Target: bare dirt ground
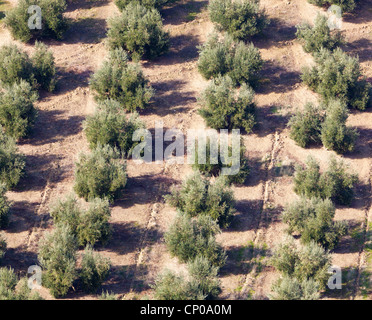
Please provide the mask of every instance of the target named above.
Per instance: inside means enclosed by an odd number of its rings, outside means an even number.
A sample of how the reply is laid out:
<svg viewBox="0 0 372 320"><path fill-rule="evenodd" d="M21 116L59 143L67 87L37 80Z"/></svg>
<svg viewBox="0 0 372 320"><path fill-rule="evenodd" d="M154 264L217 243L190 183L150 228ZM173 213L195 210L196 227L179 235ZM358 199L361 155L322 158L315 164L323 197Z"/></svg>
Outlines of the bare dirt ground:
<svg viewBox="0 0 372 320"><path fill-rule="evenodd" d="M233 187L237 203L237 213L232 226L217 237L228 253L227 265L221 270L222 299L267 299L271 285L279 275L273 269L265 265L266 258L284 235L285 225L280 221L279 214L286 203L295 199L291 175L294 163L304 163L309 154L320 161L323 170L326 166L331 153L323 148L301 149L289 138L286 124L291 112L302 107L308 101L316 102L318 97L300 82L301 67L312 64L311 56L305 53L295 38L295 25L304 21L311 22L322 9L311 5L305 0L261 0L272 22L263 36L253 40L265 61L262 84L256 94L258 109L258 125L253 134L244 136L247 155L251 161L252 173L246 185ZM68 8L66 15L71 21L71 27L64 40L47 42L55 54L59 80L56 92L42 95L37 105L39 116L32 136L20 143L19 149L27 158L26 176L17 189L7 194L14 204L10 227L4 232L9 248L3 261L3 266L11 266L23 276L30 265L37 263L38 242L45 231L53 227L49 215L49 207L57 199L72 191L74 164L79 153L88 149L81 125L86 116L94 111L95 104L89 89L89 77L101 64L107 53L105 45L106 19L119 13L112 1L77 1ZM124 198L116 201L112 209L113 238L107 247L97 249L112 261L113 267L109 278L102 289L111 291L126 299L152 298L152 291L149 285L164 268L181 271L185 268L168 254L162 237L177 213L163 201L163 195L167 193L171 184L180 182L192 171L188 165L172 165L158 164L138 165L128 161L129 180ZM182 1L162 11L165 28L171 33L171 49L169 53L155 60L142 63L144 70L157 94L149 109L140 113L148 128L154 128L155 121L163 121L165 128L177 128L183 130L206 127L203 120L197 113L198 107L197 99L207 83L197 72L198 53L196 46L204 42L213 28L206 10L207 0ZM365 245L370 239L369 224L371 217L372 113L368 111L351 113L348 123L360 131L361 135L355 152L342 157L359 176L360 182L357 189L357 196L351 207L337 207L336 219L350 222L352 232L341 243L332 255L334 264L344 268L344 289L327 294L325 298L348 299L370 298L370 261ZM354 55L358 54L364 74L372 83L372 0L361 1L355 13L344 18L342 29L348 43L343 49ZM33 45L25 45L13 40L5 28L0 30L0 45L14 42L31 53ZM98 297L71 290L68 299L92 299ZM45 289L41 294L46 298L52 298Z"/></svg>

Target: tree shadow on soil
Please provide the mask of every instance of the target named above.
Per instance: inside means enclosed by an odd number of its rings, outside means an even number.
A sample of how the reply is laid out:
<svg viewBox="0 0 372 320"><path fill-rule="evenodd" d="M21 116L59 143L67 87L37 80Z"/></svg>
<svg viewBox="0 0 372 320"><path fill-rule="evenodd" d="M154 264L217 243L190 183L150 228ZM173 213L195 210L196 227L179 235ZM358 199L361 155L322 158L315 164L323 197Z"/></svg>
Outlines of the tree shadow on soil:
<svg viewBox="0 0 372 320"><path fill-rule="evenodd" d="M372 42L370 39L366 38L362 38L355 41L349 43L345 46L343 46L344 51L348 53L349 55L353 56L357 56L359 57L359 61L362 62L371 61L372 57Z"/></svg>
<svg viewBox="0 0 372 320"><path fill-rule="evenodd" d="M128 208L136 204L143 204L152 203L158 201L162 201L164 195L168 193L170 186L177 182L177 181L163 174L153 175L147 174L149 175L145 175L134 177L129 177L126 187L121 198L116 201L114 203L122 208Z"/></svg>
<svg viewBox="0 0 372 320"><path fill-rule="evenodd" d="M174 4L160 10L161 15L164 19L164 26L172 25L174 26L183 24L184 23L193 21L196 15L201 12L203 8L204 8L208 5L208 1L202 0L204 1L179 1Z"/></svg>
<svg viewBox="0 0 372 320"><path fill-rule="evenodd" d="M257 93L264 94L273 93L282 93L287 92L293 90L295 85L301 84L300 73L296 71L292 71L288 70L281 66L275 61L265 61L263 68L261 71L261 76L262 78L261 83L256 90Z"/></svg>
<svg viewBox="0 0 372 320"><path fill-rule="evenodd" d="M51 187L58 183L62 181L70 171L71 167L67 165L61 167L60 163L63 159L63 157L59 155L53 154L48 155L44 154L38 155L26 155L25 175L20 181L14 191L16 192L33 191L39 191L44 190L45 186L49 183Z"/></svg>
<svg viewBox="0 0 372 320"><path fill-rule="evenodd" d="M249 243L244 246L235 246L229 247L226 251L228 258L225 265L221 268L220 273L221 276L232 275L237 275L246 274L250 272L255 266L257 272L261 272L265 267L264 258L269 255L270 255L270 251L265 247L255 247L253 243Z"/></svg>
<svg viewBox="0 0 372 320"><path fill-rule="evenodd" d="M33 146L40 146L57 142L69 136L75 135L81 132L82 128L82 122L86 117L74 115L66 117L63 110L38 110L38 117L32 132L29 137L30 138L23 141L22 140L22 144L29 144Z"/></svg>
<svg viewBox="0 0 372 320"><path fill-rule="evenodd" d="M26 245L21 246L14 248L8 248L2 261L1 266L4 267L9 267L14 269L15 273L21 277L26 276L28 268L32 265L37 265L38 263L37 253L28 251L28 249Z"/></svg>
<svg viewBox="0 0 372 320"><path fill-rule="evenodd" d="M345 13L342 18L344 22L356 24L360 24L367 23L372 21L372 12L371 1L358 1L355 10L351 13Z"/></svg>
<svg viewBox="0 0 372 320"><path fill-rule="evenodd" d="M184 113L192 108L186 106L197 102L195 95L197 93L191 91L185 92L182 91L182 87L187 83L180 80L172 80L170 81L164 81L152 83L152 87L156 90L156 93L153 102L140 114L146 114L155 113L160 116L165 116L172 113Z"/></svg>
<svg viewBox="0 0 372 320"><path fill-rule="evenodd" d="M155 58L150 61L146 61L143 63L144 67L151 69L157 66L169 66L177 64L180 64L197 59L199 55L197 47L200 43L198 37L191 35L178 35L170 38L170 49L167 53Z"/></svg>
<svg viewBox="0 0 372 320"><path fill-rule="evenodd" d="M68 4L65 12L70 12L81 9L88 10L86 9L98 8L106 5L110 2L107 0L75 0L71 1L67 1Z"/></svg>
<svg viewBox="0 0 372 320"><path fill-rule="evenodd" d="M260 137L264 137L268 135L273 134L277 131L281 131L285 129L290 118L291 114L287 113L284 106L278 105L272 105L268 106L258 107L256 110L256 119L257 123L254 132Z"/></svg>
<svg viewBox="0 0 372 320"><path fill-rule="evenodd" d="M275 18L271 18L269 26L264 30L262 34L256 36L251 39L255 46L260 49L269 49L272 47L278 47L285 45L289 41L296 39L296 26L287 23L281 19Z"/></svg>

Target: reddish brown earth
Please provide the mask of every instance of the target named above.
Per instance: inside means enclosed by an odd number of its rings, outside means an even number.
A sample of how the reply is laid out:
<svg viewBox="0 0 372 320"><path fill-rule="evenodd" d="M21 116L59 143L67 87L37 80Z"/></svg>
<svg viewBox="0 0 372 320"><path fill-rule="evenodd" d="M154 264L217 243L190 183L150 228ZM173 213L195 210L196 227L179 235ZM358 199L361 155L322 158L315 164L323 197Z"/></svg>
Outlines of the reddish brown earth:
<svg viewBox="0 0 372 320"><path fill-rule="evenodd" d="M261 38L253 40L265 61L262 84L256 95L259 125L253 133L243 137L252 168L251 177L245 186L233 187L237 203L237 214L231 227L220 234L218 239L228 253L227 265L221 270L222 299L266 299L272 283L280 275L265 264L266 258L282 238L286 227L280 220L279 215L284 205L297 197L292 190L291 169L294 163L304 163L308 155L314 155L324 169L332 152L322 148L302 149L289 139L286 124L291 113L309 101L316 102L318 97L300 82L301 68L312 63L312 57L304 52L295 38L295 25L304 21L312 22L317 13L325 10L309 4L306 0L261 0L272 23ZM27 158L26 176L16 190L8 193L14 208L10 226L4 233L9 247L2 266L12 266L21 275L25 274L28 266L37 263L38 242L46 230L53 228L48 209L57 199L72 192L74 180L74 164L79 153L89 149L82 130L82 120L94 111L95 105L89 86L89 78L99 67L107 54L105 43L106 19L119 13L113 1L77 1L68 8L66 15L73 24L63 41L51 41L47 43L53 51L58 69L58 87L55 93L43 94L37 104L39 115L32 137L20 142L19 149ZM138 165L129 160L128 167L129 180L124 198L116 201L112 209L113 238L106 248L97 248L105 256L111 259L113 266L109 279L104 283L103 289L111 291L126 299L152 298L152 291L150 287L158 273L167 268L181 272L185 267L167 253L163 236L176 214L175 210L164 203L163 195L167 193L171 184L181 182L191 171L190 166L157 164ZM155 60L142 63L144 70L157 94L149 109L140 113L148 128L154 128L155 121L162 120L165 128L178 128L184 132L191 128L205 128L204 120L197 114L198 107L197 98L208 83L198 73L196 65L198 57L196 46L204 42L213 28L206 10L207 1L201 0L189 1L183 0L163 11L164 25L171 35L171 49L169 53ZM351 207L337 207L336 219L347 220L352 227L351 235L346 237L332 255L334 264L345 269L344 289L327 296L328 298L347 299L371 298L368 252L363 247L370 237L368 224L371 216L372 115L371 110L363 112L353 111L347 123L361 132L356 151L343 157L353 170L358 173L360 181L356 191L357 196ZM348 43L344 49L353 55L359 55L364 75L372 82L372 1L364 1L354 13L345 17L342 29ZM5 28L0 30L0 45L14 42L31 53L34 47L13 40ZM98 297L71 290L67 299L90 299ZM41 294L46 298L51 298L47 290L42 289ZM193 21L191 13L198 13Z"/></svg>

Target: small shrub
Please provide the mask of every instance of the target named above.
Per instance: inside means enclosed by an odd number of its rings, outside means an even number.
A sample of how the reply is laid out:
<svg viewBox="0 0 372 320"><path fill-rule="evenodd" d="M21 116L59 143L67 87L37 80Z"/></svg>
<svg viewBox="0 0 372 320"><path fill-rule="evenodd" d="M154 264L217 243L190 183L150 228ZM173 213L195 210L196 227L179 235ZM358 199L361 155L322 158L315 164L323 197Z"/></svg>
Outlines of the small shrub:
<svg viewBox="0 0 372 320"><path fill-rule="evenodd" d="M66 8L66 4L65 0L20 0L15 8L14 8L8 12L5 19L5 23L10 30L13 37L24 42L28 42L32 39L52 38L57 39L61 39L67 28L67 22L63 15ZM36 5L40 7L42 14L42 29L30 29L28 26L28 21L31 16L28 12L28 8L33 5Z"/></svg>
<svg viewBox="0 0 372 320"><path fill-rule="evenodd" d="M225 31L236 39L244 40L249 37L253 36L262 32L264 28L268 25L268 20L263 10L260 10L259 5L260 5L259 0L242 0L238 1L230 0L214 0L209 3L208 9L211 21L216 24L219 29Z"/></svg>
<svg viewBox="0 0 372 320"><path fill-rule="evenodd" d="M167 52L169 47L169 34L163 30L162 20L159 12L153 8L148 9L145 7L138 4L131 3L124 8L121 15L111 18L108 22L109 27L108 36L108 42L111 49L121 48L127 51L131 54L132 58L136 60L142 58L151 59Z"/></svg>
<svg viewBox="0 0 372 320"><path fill-rule="evenodd" d="M218 276L219 268L211 264L209 260L201 256L197 256L193 261L188 264L189 273L193 281L198 284L198 286L203 295L208 299L209 298L217 297L221 290L220 286L220 282Z"/></svg>
<svg viewBox="0 0 372 320"><path fill-rule="evenodd" d="M328 105L325 121L322 125L321 135L321 139L324 146L328 149L330 149L342 154L342 153L349 152L353 151L358 134L355 130L350 128L346 127L346 123L348 116L348 110L346 106L339 101L331 101Z"/></svg>
<svg viewBox="0 0 372 320"><path fill-rule="evenodd" d="M0 183L5 185L7 189L12 189L18 184L20 179L24 173L25 162L24 155L18 153L18 149L16 144L15 139L5 134L1 126L0 127Z"/></svg>
<svg viewBox="0 0 372 320"><path fill-rule="evenodd" d="M41 241L39 247L39 253L38 258L41 266L44 270L43 275L43 284L50 289L51 294L55 297L61 297L67 294L68 291L76 277L76 271L75 267L76 261L76 255L77 245L76 240L68 226L63 226L57 228L52 232L45 235Z"/></svg>
<svg viewBox="0 0 372 320"><path fill-rule="evenodd" d="M215 236L220 230L217 224L209 216L200 216L198 220L191 220L191 218L185 215L179 215L166 234L165 239L168 249L172 255L178 257L181 262L189 262L194 260L198 255L202 255L207 259L215 266L221 267L225 263L226 257L225 253L219 244L216 243Z"/></svg>
<svg viewBox="0 0 372 320"><path fill-rule="evenodd" d="M198 47L199 51L198 69L201 74L207 79L215 78L219 76L229 75L235 86L245 83L255 87L259 78L259 73L263 66L263 62L259 50L251 43L246 45L244 42L240 41L235 42L229 35L225 36L223 40L219 40L217 34L212 34L208 39L206 43Z"/></svg>
<svg viewBox="0 0 372 320"><path fill-rule="evenodd" d="M106 197L112 200L119 196L120 192L125 186L127 181L126 170L126 166L117 149L113 149L108 145L102 146L98 145L97 148L88 154L81 154L77 163L76 162L75 177L75 182L74 189L77 194L86 200L96 198L104 198Z"/></svg>
<svg viewBox="0 0 372 320"><path fill-rule="evenodd" d="M15 83L11 86L6 88L4 91L0 92L0 122L7 134L17 139L24 137L29 133L34 123L36 116L36 111L33 104L37 99L38 95L33 91L29 83L22 80L19 84Z"/></svg>
<svg viewBox="0 0 372 320"><path fill-rule="evenodd" d="M108 221L111 215L108 200L95 199L90 202L89 208L80 215L79 224L77 229L78 239L79 244L82 246L86 244L92 245L92 246L99 242L103 244L106 244L110 238L111 234L111 230L110 225Z"/></svg>
<svg viewBox="0 0 372 320"><path fill-rule="evenodd" d="M32 292L28 287L26 277L19 280L15 273L13 269L3 267L5 268L0 268L0 300L41 300L41 298L37 292Z"/></svg>
<svg viewBox="0 0 372 320"><path fill-rule="evenodd" d="M321 175L319 165L315 159L311 157L309 157L306 163L306 167L305 169L300 166L296 166L296 171L294 177L294 190L297 194L305 196L307 198L317 197L323 199L330 198L339 204L348 205L350 204L354 196L353 187L358 180L357 175L347 172L347 166L342 161L338 162L334 157L331 158L328 170Z"/></svg>
<svg viewBox="0 0 372 320"><path fill-rule="evenodd" d="M318 300L320 296L319 291L319 285L312 279L308 280L304 280L301 282L295 278L292 278L288 276L284 276L284 277L277 280L272 287L274 294L270 296L270 300Z"/></svg>
<svg viewBox="0 0 372 320"><path fill-rule="evenodd" d="M128 62L128 57L123 49L116 49L110 53L110 56L108 60L104 61L103 65L93 76L91 80L91 87L96 93L95 98L99 101L110 99L116 100L122 105L125 110L132 112L136 110L137 108L142 109L148 104L153 94L153 90L148 84L139 65Z"/></svg>
<svg viewBox="0 0 372 320"><path fill-rule="evenodd" d="M56 81L55 76L56 72L54 58L52 52L48 50L48 47L42 43L36 41L35 46L35 51L31 58L23 51L22 51L15 45L6 45L1 47L0 52L0 84L4 87L9 87L17 83L18 84L23 80L29 83L33 90L40 88L50 91L54 90Z"/></svg>
<svg viewBox="0 0 372 320"><path fill-rule="evenodd" d="M76 198L72 196L68 196L64 201L59 200L49 213L54 220L54 223L58 226L68 226L78 242L79 246L84 246L87 244L93 246L97 243L105 244L109 240L111 232L109 223L110 213L109 204L107 200L95 199L90 202L87 210L83 210L78 204Z"/></svg>
<svg viewBox="0 0 372 320"><path fill-rule="evenodd" d="M78 204L77 200L74 196L70 195L64 200L58 199L50 211L50 215L53 219L55 225L60 226L68 226L72 234L77 238L77 230L80 223L80 217L82 210Z"/></svg>
<svg viewBox="0 0 372 320"><path fill-rule="evenodd" d="M52 92L55 88L56 81L55 77L56 71L54 57L51 51L49 51L47 46L40 42L36 42L35 47L36 51L34 53L32 57L32 61L33 69L34 76L38 84L42 89Z"/></svg>
<svg viewBox="0 0 372 320"><path fill-rule="evenodd" d="M316 144L320 142L321 125L324 119L321 109L316 107L312 104L308 102L305 106L304 112L300 111L293 115L290 120L288 124L290 128L290 137L301 147L305 148L312 144Z"/></svg>
<svg viewBox="0 0 372 320"><path fill-rule="evenodd" d="M337 99L351 107L356 109L363 110L370 104L370 94L371 86L364 78L358 79L362 77L358 58L350 57L339 48L332 52L326 49L321 49L315 56L315 60L317 65L311 68L305 68L301 77L304 83L311 89L320 94L327 103L330 100Z"/></svg>
<svg viewBox="0 0 372 320"><path fill-rule="evenodd" d="M124 10L129 4L140 4L140 5L145 7L148 9L155 8L159 10L163 8L165 6L171 3L175 2L175 0L115 0L115 3L120 10Z"/></svg>
<svg viewBox="0 0 372 320"><path fill-rule="evenodd" d="M323 200L316 198L310 200L302 199L288 206L283 213L282 217L283 221L289 225L289 233L296 232L302 234L301 241L304 243L309 243L314 241L326 248L331 250L335 248L341 236L343 236L346 232L346 224L339 222L334 222L333 220L335 213L335 208L333 204L329 199Z"/></svg>
<svg viewBox="0 0 372 320"><path fill-rule="evenodd" d="M11 205L7 198L5 194L7 190L6 186L2 183L0 185L0 229L4 229L8 226L9 222L10 210ZM1 241L2 243L1 234L0 237L0 261L2 257L2 252L1 247L2 249Z"/></svg>
<svg viewBox="0 0 372 320"><path fill-rule="evenodd" d="M341 34L338 30L332 33L328 25L328 19L325 15L318 14L317 18L316 16L314 27L312 27L308 24L298 25L296 34L297 38L301 40L303 47L305 51L310 53L317 52L322 48L324 48L332 51L343 43L343 39Z"/></svg>
<svg viewBox="0 0 372 320"><path fill-rule="evenodd" d="M105 258L94 252L92 248L88 246L85 250L82 260L80 279L81 279L84 291L88 293L92 293L96 292L103 282L108 276L111 264L109 259Z"/></svg>
<svg viewBox="0 0 372 320"><path fill-rule="evenodd" d="M11 86L16 83L18 83L22 80L29 82L35 88L35 78L34 78L32 62L26 53L22 51L15 45L11 44L12 45L5 45L0 48L0 84L3 86Z"/></svg>
<svg viewBox="0 0 372 320"><path fill-rule="evenodd" d="M332 157L329 163L328 169L323 175L320 184L323 188L324 192L324 198L330 198L337 203L344 205L350 205L354 197L354 193L353 189L354 185L358 182L358 178L356 174L348 172L348 166L342 161L337 161L336 158Z"/></svg>
<svg viewBox="0 0 372 320"><path fill-rule="evenodd" d="M155 280L155 284L152 286L155 291L155 299L158 300L204 300L204 296L200 289L193 283L184 279L184 277L175 274L169 271L167 271L162 274Z"/></svg>
<svg viewBox="0 0 372 320"><path fill-rule="evenodd" d="M122 154L128 157L133 149L139 142L134 142L132 139L134 132L139 129L146 128L137 113L129 116L120 108L120 104L113 100L107 100L102 103L97 111L92 115L87 117L83 125L85 133L91 149L96 148L98 144L104 145L108 144L112 147L118 148Z"/></svg>
<svg viewBox="0 0 372 320"><path fill-rule="evenodd" d="M239 90L234 89L233 82L229 76L225 76L213 80L203 93L201 99L202 108L198 111L205 120L208 126L215 129L244 129L246 133L250 133L255 123L255 119L254 112L255 108L254 97L254 92L247 84L242 84Z"/></svg>
<svg viewBox="0 0 372 320"><path fill-rule="evenodd" d="M299 248L294 243L293 239L287 238L288 239L279 245L271 259L271 264L279 271L283 273L283 275L295 278L300 282L312 279L318 284L320 290L324 289L329 277L328 270L331 265L331 259L328 251L327 251L313 241Z"/></svg>
<svg viewBox="0 0 372 320"><path fill-rule="evenodd" d="M235 211L234 206L235 203L232 191L228 186L225 179L221 177L216 179L216 180L212 185L208 179L203 177L199 172L196 172L183 182L181 189L178 190L173 188L172 193L166 197L170 204L175 207L181 212L191 217L202 215L210 216L213 219L222 227L227 227Z"/></svg>
<svg viewBox="0 0 372 320"><path fill-rule="evenodd" d="M0 236L0 264L1 262L1 261L5 254L7 248L7 244L5 239L1 233Z"/></svg>

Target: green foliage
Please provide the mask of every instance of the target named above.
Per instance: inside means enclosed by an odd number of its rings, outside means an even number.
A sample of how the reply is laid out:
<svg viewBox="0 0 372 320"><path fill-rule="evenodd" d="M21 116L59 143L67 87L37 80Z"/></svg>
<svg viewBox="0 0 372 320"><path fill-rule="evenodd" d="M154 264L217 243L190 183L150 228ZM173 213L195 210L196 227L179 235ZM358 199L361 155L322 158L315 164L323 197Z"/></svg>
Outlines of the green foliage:
<svg viewBox="0 0 372 320"><path fill-rule="evenodd" d="M23 80L29 83L33 90L40 88L50 91L54 90L56 81L55 76L56 72L54 58L52 52L48 50L48 47L42 43L36 41L35 46L35 50L31 58L23 51L19 49L16 45L6 45L1 47L0 52L0 84L4 87L8 87L17 83L18 84Z"/></svg>
<svg viewBox="0 0 372 320"><path fill-rule="evenodd" d="M298 25L296 34L297 38L301 40L303 47L306 52L318 52L322 48L333 50L338 47L343 43L343 39L341 34L338 30L332 33L328 25L328 19L325 15L318 14L318 16L316 17L314 26L312 27L308 24Z"/></svg>
<svg viewBox="0 0 372 320"><path fill-rule="evenodd" d="M35 42L35 51L32 57L32 61L33 69L34 76L39 86L43 89L51 92L55 89L56 81L55 77L56 71L53 53L47 49L49 48L44 44L40 42Z"/></svg>
<svg viewBox="0 0 372 320"><path fill-rule="evenodd" d="M271 264L279 271L283 273L283 275L295 278L300 282L312 279L319 285L319 289L324 289L327 281L329 277L328 270L331 265L331 259L329 252L313 241L299 248L294 243L293 239L289 238L287 240L279 245L271 259Z"/></svg>
<svg viewBox="0 0 372 320"><path fill-rule="evenodd" d="M215 235L221 231L215 221L213 221L211 217L203 215L198 218L198 220L192 220L188 215L179 215L176 219L168 231L165 235L165 241L170 252L174 256L178 257L181 262L189 262L194 260L198 255L202 255L207 259L215 266L221 267L225 263L226 257L225 253L219 244L218 245L215 239Z"/></svg>
<svg viewBox="0 0 372 320"><path fill-rule="evenodd" d="M207 298L217 297L221 290L220 287L220 282L218 276L219 268L211 264L210 261L202 256L197 256L193 261L188 264L189 273L193 281L198 284L198 286L203 295Z"/></svg>
<svg viewBox="0 0 372 320"><path fill-rule="evenodd" d="M26 277L19 280L15 273L13 269L9 268L0 268L0 300L42 300L38 293L31 291L28 287Z"/></svg>
<svg viewBox="0 0 372 320"><path fill-rule="evenodd" d="M94 114L87 117L83 124L84 130L91 149L96 148L98 144L104 145L107 144L120 150L122 154L128 157L135 146L139 143L132 140L133 133L137 130L145 127L137 114L133 114L129 116L120 108L120 104L116 101L112 100L104 100Z"/></svg>
<svg viewBox="0 0 372 320"><path fill-rule="evenodd" d="M98 199L94 199L89 203L89 208L81 213L77 230L79 244L82 245L89 244L93 246L95 243L99 242L103 244L106 244L110 238L111 234L111 229L109 223L109 219L111 215L109 207L109 202L106 200Z"/></svg>
<svg viewBox="0 0 372 320"><path fill-rule="evenodd" d="M341 161L338 162L333 156L331 159L329 165L328 170L321 175L319 165L315 159L311 157L309 157L306 163L306 168L297 165L294 177L294 190L297 194L305 196L307 198L317 197L323 199L330 198L338 204L349 205L354 197L353 187L358 180L356 175L347 172L347 166Z"/></svg>
<svg viewBox="0 0 372 320"><path fill-rule="evenodd" d="M193 282L185 280L186 279L182 276L177 275L169 271L166 271L155 280L155 284L151 287L153 287L155 291L155 299L158 300L204 300L204 296L202 292Z"/></svg>
<svg viewBox="0 0 372 320"><path fill-rule="evenodd" d="M231 37L227 35L220 41L217 34L212 34L204 44L198 47L199 51L198 69L201 74L207 79L215 78L227 74L232 80L235 86L246 83L252 86L256 85L259 78L259 73L263 65L263 61L259 51L252 43L246 44L242 41L234 41Z"/></svg>
<svg viewBox="0 0 372 320"><path fill-rule="evenodd" d="M273 285L271 290L275 293L269 297L272 300L318 300L320 296L319 291L319 286L313 279L300 281L295 278L292 278L288 276L283 276L285 277L278 279Z"/></svg>
<svg viewBox="0 0 372 320"><path fill-rule="evenodd" d="M173 188L171 194L165 197L172 206L176 207L181 212L191 217L203 215L209 216L218 223L220 227L227 227L235 211L234 206L235 203L232 190L229 187L226 180L222 177L217 178L213 184L206 178L202 176L199 172L196 172L184 181L180 189Z"/></svg>
<svg viewBox="0 0 372 320"><path fill-rule="evenodd" d="M18 149L16 144L15 139L5 134L1 126L0 127L0 184L4 184L7 189L11 189L15 187L24 173L25 161L24 155L18 153ZM5 209L5 202L4 207Z"/></svg>
<svg viewBox="0 0 372 320"><path fill-rule="evenodd" d="M35 86L35 79L34 79L32 62L26 53L21 51L16 45L13 44L9 45L5 45L0 48L0 84L3 86L10 86L23 80L27 81L33 86Z"/></svg>
<svg viewBox="0 0 372 320"><path fill-rule="evenodd" d="M97 243L105 244L109 240L111 233L109 222L110 214L109 204L107 200L94 199L90 202L87 210L83 210L78 204L76 198L72 196L68 196L64 201L59 200L51 210L50 214L57 226L62 226L67 225L70 229L72 233L77 239L79 246L83 246L87 244L93 246Z"/></svg>
<svg viewBox="0 0 372 320"><path fill-rule="evenodd" d="M201 101L202 107L199 112L206 122L209 127L216 129L244 129L246 133L250 133L255 123L255 118L254 113L255 109L254 96L254 91L247 84L243 83L239 90L235 89L233 82L229 76L215 78L202 94Z"/></svg>
<svg viewBox="0 0 372 320"><path fill-rule="evenodd" d="M209 299L218 296L221 290L220 287L220 282L218 279L218 274L219 268L211 264L210 261L202 256L197 256L193 261L188 263L189 276L187 281L182 275L177 275L167 270L156 279L154 285L152 286L155 291L155 299L164 300L200 300Z"/></svg>
<svg viewBox="0 0 372 320"><path fill-rule="evenodd" d="M155 8L159 10L163 8L165 6L171 3L175 2L175 0L115 0L115 3L120 10L124 10L129 4L139 4L144 7L148 9Z"/></svg>
<svg viewBox="0 0 372 320"><path fill-rule="evenodd" d="M351 12L355 9L356 5L355 0L308 0L309 3L319 6L325 6L325 5L329 6L333 4L339 6L341 9L342 13L345 12Z"/></svg>
<svg viewBox="0 0 372 320"><path fill-rule="evenodd" d="M15 39L20 40L24 42L28 42L32 39L52 38L57 39L61 39L67 28L67 22L63 15L66 8L66 4L65 0L20 0L16 6L6 14L5 23L8 28L9 28L12 35ZM37 5L41 8L42 16L42 29L30 29L28 26L28 21L31 16L28 12L28 8L33 5Z"/></svg>
<svg viewBox="0 0 372 320"><path fill-rule="evenodd" d="M111 264L109 259L103 257L97 253L95 253L91 247L87 246L82 259L81 268L80 278L85 292L92 293L96 292L103 282L108 276Z"/></svg>
<svg viewBox="0 0 372 320"><path fill-rule="evenodd" d="M102 146L98 145L96 149L87 154L81 154L77 163L76 162L75 177L75 182L74 189L78 196L82 197L86 200L96 198L106 198L112 200L119 196L120 192L125 186L127 181L126 170L126 165L121 157L120 152L116 149L111 148L109 145Z"/></svg>
<svg viewBox="0 0 372 320"><path fill-rule="evenodd" d="M163 30L163 26L162 19L159 12L153 8L147 8L138 4L132 3L125 7L120 15L110 19L108 22L109 27L108 36L108 43L111 49L123 48L131 54L132 58L136 60L142 58L147 59L151 59L167 52L169 48L169 34Z"/></svg>
<svg viewBox="0 0 372 320"><path fill-rule="evenodd" d="M245 40L249 37L253 36L262 32L264 28L268 25L268 20L263 10L260 10L259 6L260 6L259 0L241 0L237 1L231 0L211 0L208 7L211 21L216 24L219 29L225 31L233 37L234 39Z"/></svg>
<svg viewBox="0 0 372 320"><path fill-rule="evenodd" d="M326 102L335 99L339 99L350 107L361 110L363 110L367 107L371 100L370 95L371 85L362 76L358 57L350 57L339 48L336 49L332 52L323 48L315 55L315 60L317 65L311 68L305 68L301 77L304 83L311 89L320 94Z"/></svg>
<svg viewBox="0 0 372 320"><path fill-rule="evenodd" d="M76 268L75 270L77 244L76 239L73 235L70 228L67 226L62 226L57 228L53 231L45 235L40 242L39 247L39 253L38 257L40 264L43 269L43 285L50 289L51 294L55 297L61 297L67 294L68 291L76 277Z"/></svg>
<svg viewBox="0 0 372 320"><path fill-rule="evenodd" d="M21 80L19 84L15 83L11 86L4 88L6 89L0 92L0 122L7 134L17 139L24 137L29 133L34 123L36 116L36 111L33 104L37 99L38 95L32 89L29 83Z"/></svg>
<svg viewBox="0 0 372 320"><path fill-rule="evenodd" d="M104 62L102 66L93 76L91 80L91 87L96 93L95 98L99 101L103 101L107 99L117 100L121 104L125 110L132 112L136 110L137 108L142 109L148 104L155 91L148 85L148 81L144 76L141 68L139 64L129 63L127 55L124 50L120 48L110 52L110 58Z"/></svg>
<svg viewBox="0 0 372 320"><path fill-rule="evenodd" d="M286 207L286 208L282 215L283 221L289 225L289 233L296 232L302 234L301 241L304 243L309 243L314 241L326 248L331 250L334 249L340 239L346 232L346 224L339 222L334 222L335 208L332 202L328 199L324 200L317 198L313 198L309 200L302 198L300 200Z"/></svg>
<svg viewBox="0 0 372 320"><path fill-rule="evenodd" d="M353 187L358 181L358 176L353 173L348 173L348 166L342 161L338 161L333 156L330 160L328 170L322 175L322 179L321 184L323 186L324 194L324 198L330 198L337 203L345 205L350 205L353 199L354 195Z"/></svg>
<svg viewBox="0 0 372 320"><path fill-rule="evenodd" d="M8 226L9 222L10 210L11 205L7 198L5 194L7 190L6 186L2 183L0 183L0 229L4 229ZM1 234L0 237L0 259L1 261L3 250L2 252L2 247L1 242L2 244Z"/></svg>
<svg viewBox="0 0 372 320"><path fill-rule="evenodd" d="M288 124L290 128L290 137L300 146L304 148L314 143L315 144L320 142L321 125L324 119L324 115L322 114L321 109L316 107L312 103L307 103L305 106L304 111L299 111L294 115L291 118Z"/></svg>
<svg viewBox="0 0 372 320"><path fill-rule="evenodd" d="M7 248L7 244L5 239L1 233L0 236L0 264L1 262L1 261L5 254Z"/></svg>
<svg viewBox="0 0 372 320"><path fill-rule="evenodd" d="M339 153L351 152L354 148L358 133L353 129L346 127L346 123L348 116L348 110L346 106L339 101L335 100L337 101L332 101L328 104L326 116L324 123L322 124L321 137L322 142L324 146L328 149L334 150Z"/></svg>
<svg viewBox="0 0 372 320"><path fill-rule="evenodd" d="M221 175L222 169L229 169L239 164L239 172L235 174L225 174L224 176L226 180L230 183L244 184L248 177L250 172L250 168L248 162L248 160L245 156L245 149L244 144L241 144L239 155L233 155L231 146L227 146L227 150L223 151L224 145L220 142L215 147L216 151L217 163L210 163L216 161L211 161L211 156L213 160L214 152L212 147L212 154L211 151L211 143L210 139L206 142L205 153L205 163L199 163L199 155L199 151L196 143L195 151L195 162L192 166L194 170L198 171L205 175L212 176L216 176ZM228 156L231 160L227 159L223 160L222 152L228 152Z"/></svg>

